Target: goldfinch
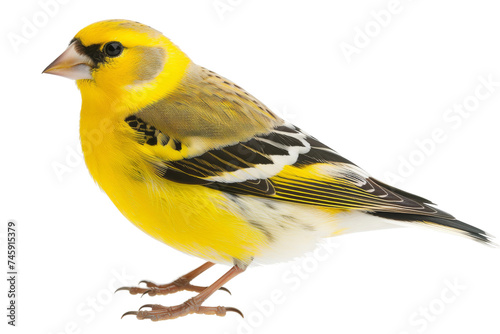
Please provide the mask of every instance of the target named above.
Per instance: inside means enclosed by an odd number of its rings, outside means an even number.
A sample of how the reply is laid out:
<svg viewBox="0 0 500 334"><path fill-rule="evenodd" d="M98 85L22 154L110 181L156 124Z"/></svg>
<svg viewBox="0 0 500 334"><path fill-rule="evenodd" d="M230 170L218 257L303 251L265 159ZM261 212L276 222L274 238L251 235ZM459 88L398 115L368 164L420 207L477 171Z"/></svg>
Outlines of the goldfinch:
<svg viewBox="0 0 500 334"><path fill-rule="evenodd" d="M235 83L193 62L175 45L158 31L140 23L124 20L108 20L91 24L76 34L65 51L42 72L75 79L82 96L80 131L82 147L87 167L100 188L104 190L123 215L143 231L170 246L209 261L170 284L159 285L145 280L147 287L123 287L131 293L166 294L182 290L199 292L196 296L177 306L145 305L146 310L126 312L140 319L165 320L193 313L224 315L229 311L242 313L235 308L202 306L205 300L228 281L245 270L252 262L265 263L286 260L314 247L318 240L346 233L403 225L424 225L463 235L480 242L492 245L492 239L485 231L455 219L452 215L436 208L429 200L403 191L374 179L359 167L299 128L281 119L262 103ZM216 263L232 265L231 269L211 286L205 287L191 285L190 281Z"/></svg>

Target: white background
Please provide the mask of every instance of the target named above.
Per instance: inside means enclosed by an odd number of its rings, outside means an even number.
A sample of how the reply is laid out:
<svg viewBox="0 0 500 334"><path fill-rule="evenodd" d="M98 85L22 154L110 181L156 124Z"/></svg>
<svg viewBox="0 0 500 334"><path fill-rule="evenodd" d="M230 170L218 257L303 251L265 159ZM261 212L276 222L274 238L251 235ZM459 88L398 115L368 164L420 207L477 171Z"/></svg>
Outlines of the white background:
<svg viewBox="0 0 500 334"><path fill-rule="evenodd" d="M370 13L387 9L391 1L247 1L243 0L201 1L67 1L51 7L41 5L48 0L6 1L1 5L2 39L1 175L1 266L4 273L6 220L15 219L19 226L18 327L6 326L7 285L4 278L0 284L2 328L7 327L11 333L241 333L313 332L322 333L500 333L500 251L462 238L425 229L399 229L356 234L337 238L334 254L299 259L295 262L252 268L226 285L234 295L217 292L205 304L235 306L247 314L244 322L234 313L223 318L195 315L159 323L119 317L125 312L151 302L174 306L193 295L189 293L153 298L111 293L119 286L135 284L143 278L165 283L200 265L204 261L179 253L147 236L130 224L93 182L83 163L69 152L79 149L78 131L80 95L73 82L63 78L39 74L63 50L77 31L94 21L125 17L157 28L182 48L194 61L235 81L272 108L384 181L390 172L397 176L403 160L414 157L413 169L396 181L396 186L429 198L459 218L500 237L498 159L500 86L459 124L444 120L448 108L472 100L481 76L500 82L500 22L496 3L488 0L460 1L400 0L398 13L382 28ZM372 36L348 62L341 50L342 42L353 45L358 31L368 27ZM428 139L436 128L442 129L447 138L424 157L415 142ZM23 25L35 21L40 27L15 48L9 39L23 35ZM218 265L194 282L208 285L229 268ZM54 163L67 164L68 156L72 168L59 179L53 169ZM283 293L279 304L266 302L277 290ZM291 272L293 264L306 273L302 278ZM219 13L213 5L227 4L226 12ZM460 285L457 293L447 289L450 283ZM420 314L428 309L428 319ZM42 14L48 7L51 15Z"/></svg>

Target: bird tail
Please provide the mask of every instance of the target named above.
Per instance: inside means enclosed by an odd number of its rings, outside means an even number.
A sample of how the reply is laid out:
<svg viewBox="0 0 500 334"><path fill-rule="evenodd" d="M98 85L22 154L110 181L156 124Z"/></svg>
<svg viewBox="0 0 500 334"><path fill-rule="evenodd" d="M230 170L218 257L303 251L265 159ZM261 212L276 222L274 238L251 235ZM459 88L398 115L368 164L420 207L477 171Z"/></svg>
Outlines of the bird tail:
<svg viewBox="0 0 500 334"><path fill-rule="evenodd" d="M452 218L446 218L422 215L378 211L376 212L370 212L372 215L383 218L401 222L406 222L409 224L420 224L435 228L456 234L462 235L479 242L494 247L499 247L494 241L494 237L483 230L458 220L450 216Z"/></svg>

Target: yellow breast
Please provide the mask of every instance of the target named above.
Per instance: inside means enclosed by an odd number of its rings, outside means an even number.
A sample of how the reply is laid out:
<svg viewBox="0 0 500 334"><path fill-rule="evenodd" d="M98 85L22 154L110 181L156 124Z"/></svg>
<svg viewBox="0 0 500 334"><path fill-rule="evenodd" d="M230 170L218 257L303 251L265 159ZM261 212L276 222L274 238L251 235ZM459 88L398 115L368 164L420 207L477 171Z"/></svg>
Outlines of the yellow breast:
<svg viewBox="0 0 500 334"><path fill-rule="evenodd" d="M103 118L101 101L96 105L87 99L82 106L80 132L85 161L92 176L121 212L138 227L153 237L181 251L201 257L212 261L230 263L236 258L247 263L265 247L266 239L262 232L256 229L232 212L228 211L224 204L224 198L218 191L201 186L183 185L163 179L156 174L148 158L148 148L137 143L125 122L109 113Z"/></svg>

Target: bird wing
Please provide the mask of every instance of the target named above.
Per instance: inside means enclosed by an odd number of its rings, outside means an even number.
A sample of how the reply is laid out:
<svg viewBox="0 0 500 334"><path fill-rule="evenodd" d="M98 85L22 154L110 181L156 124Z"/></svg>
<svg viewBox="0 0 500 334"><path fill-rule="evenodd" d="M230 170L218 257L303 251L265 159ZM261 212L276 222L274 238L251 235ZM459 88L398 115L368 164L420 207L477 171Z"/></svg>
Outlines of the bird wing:
<svg viewBox="0 0 500 334"><path fill-rule="evenodd" d="M197 183L225 192L258 196L305 204L343 209L355 209L437 216L451 218L453 217L429 205L431 202L423 198L398 190L372 178L360 168L317 140L292 125L282 125L265 134L257 135L247 141L209 151L197 157L174 161L164 162L158 170L162 177L176 182Z"/></svg>
<svg viewBox="0 0 500 334"><path fill-rule="evenodd" d="M282 124L265 133L257 134L243 141L212 149L196 156L171 160L163 159L158 156L150 160L157 175L164 179L179 183L204 186L228 193L249 195L304 204L343 209L355 209L378 212L399 213L430 216L453 219L450 215L429 205L430 201L389 186L371 177L360 168L311 136L290 124ZM147 146L158 146L181 151L182 145L136 117L132 115L127 123L142 135L137 139L140 144Z"/></svg>
<svg viewBox="0 0 500 334"><path fill-rule="evenodd" d="M357 166L311 136L292 125L286 123L250 94L229 80L192 63L188 72L176 92L148 106L125 119L137 142L148 148L147 156L157 175L164 179L175 182L209 187L223 192L256 196L304 204L344 209L357 209L375 212L398 213L442 217L450 220L454 217L429 205L430 201L392 187L374 179Z"/></svg>

